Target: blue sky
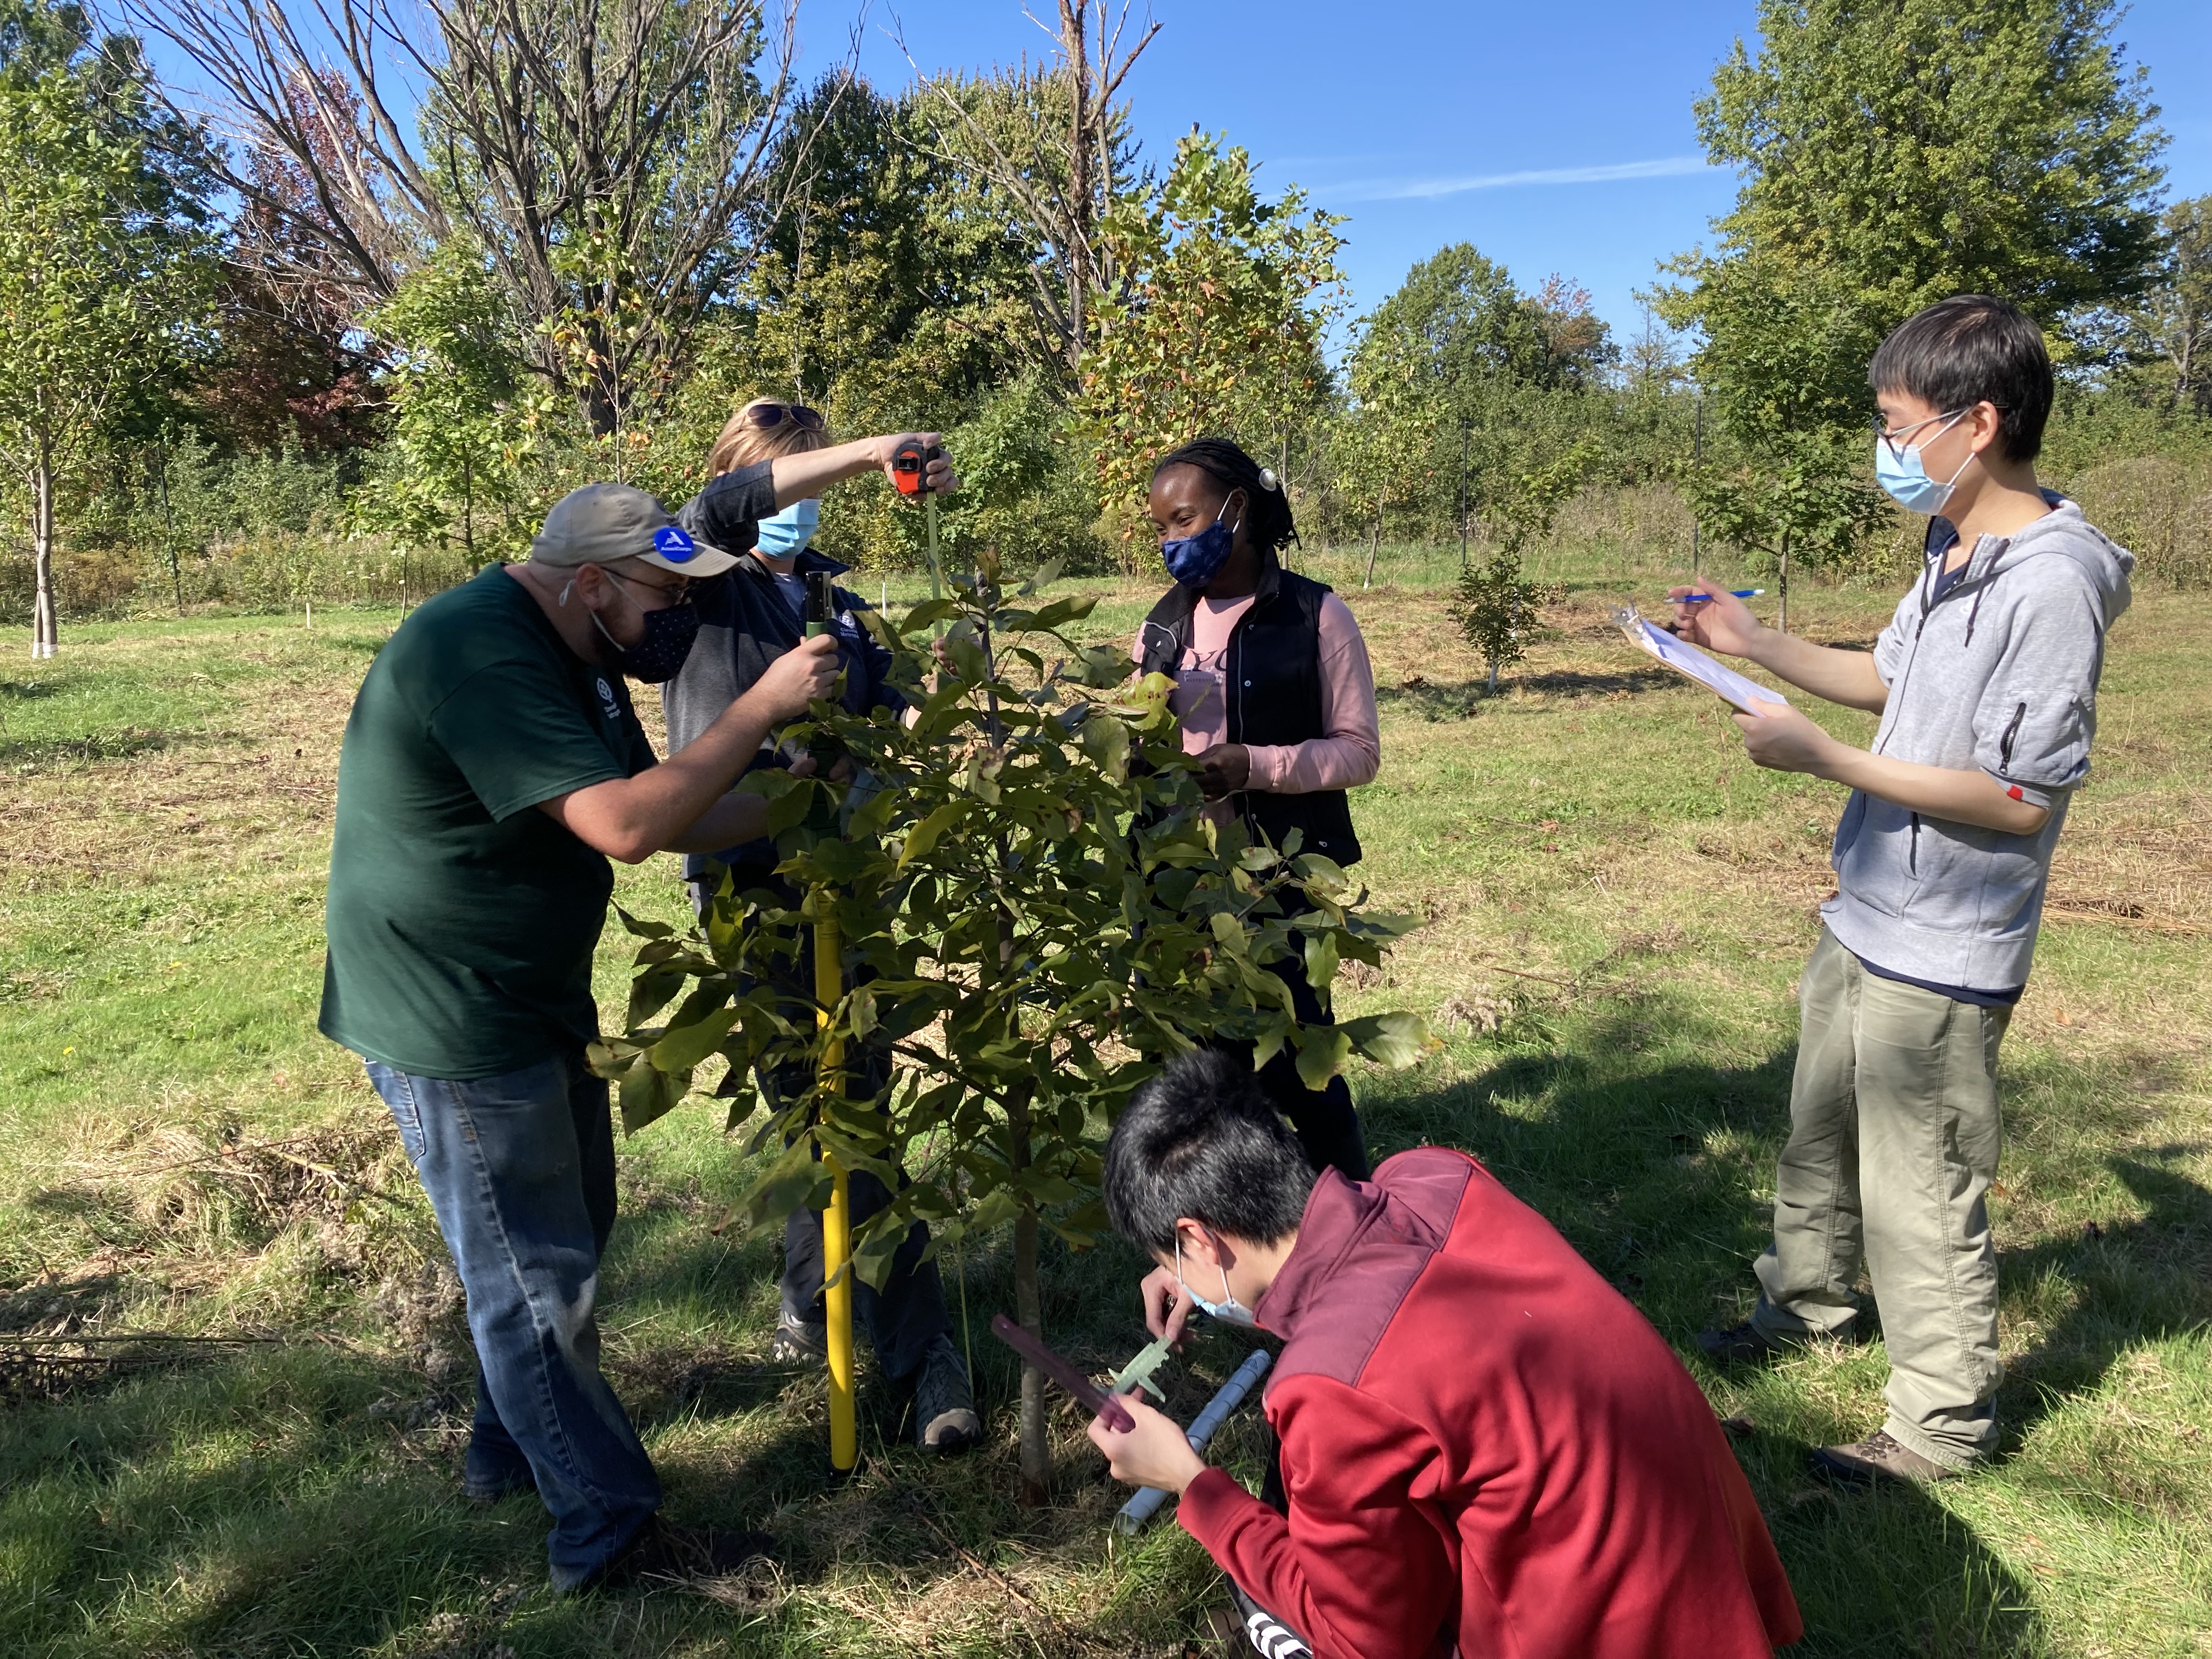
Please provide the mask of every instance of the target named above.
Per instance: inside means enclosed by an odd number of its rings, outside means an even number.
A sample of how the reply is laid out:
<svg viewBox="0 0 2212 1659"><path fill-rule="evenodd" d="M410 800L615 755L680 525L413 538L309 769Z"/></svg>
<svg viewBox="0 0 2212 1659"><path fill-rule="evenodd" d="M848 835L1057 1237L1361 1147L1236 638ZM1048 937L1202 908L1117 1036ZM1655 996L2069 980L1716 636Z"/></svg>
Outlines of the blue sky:
<svg viewBox="0 0 2212 1659"><path fill-rule="evenodd" d="M1636 327L1635 289L1651 284L1657 260L1695 245L1734 198L1734 175L1703 164L1690 108L1734 40L1753 28L1755 5L1697 0L1553 0L1550 4L1389 3L1387 0L1154 0L1161 30L1127 83L1146 154L1163 159L1194 122L1248 149L1272 190L1298 182L1319 204L1349 216L1343 260L1358 308L1382 299L1417 261L1455 240L1469 240L1530 288L1555 270L1581 282L1620 335ZM2212 4L2204 0L2139 0L2119 28L2131 62L2146 66L2172 144L2166 158L2173 197L2212 191ZM885 91L912 76L889 32L895 21L923 69L984 68L1050 48L1017 0L874 0L865 26L861 67ZM844 51L850 13L809 0L800 14L807 63L823 66ZM1054 15L1054 0L1030 0L1039 16Z"/></svg>

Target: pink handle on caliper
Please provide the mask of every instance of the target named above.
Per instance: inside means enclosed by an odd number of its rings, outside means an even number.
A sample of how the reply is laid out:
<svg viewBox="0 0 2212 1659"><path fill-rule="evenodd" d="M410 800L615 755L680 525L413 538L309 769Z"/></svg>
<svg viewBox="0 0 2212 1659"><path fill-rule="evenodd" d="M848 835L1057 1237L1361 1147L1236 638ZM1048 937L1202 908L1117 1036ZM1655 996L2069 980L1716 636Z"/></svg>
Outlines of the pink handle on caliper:
<svg viewBox="0 0 2212 1659"><path fill-rule="evenodd" d="M1102 1388L1073 1364L1047 1346L1041 1340L1002 1314L994 1316L990 1328L993 1334L1116 1431L1127 1432L1134 1429L1134 1420L1116 1395Z"/></svg>

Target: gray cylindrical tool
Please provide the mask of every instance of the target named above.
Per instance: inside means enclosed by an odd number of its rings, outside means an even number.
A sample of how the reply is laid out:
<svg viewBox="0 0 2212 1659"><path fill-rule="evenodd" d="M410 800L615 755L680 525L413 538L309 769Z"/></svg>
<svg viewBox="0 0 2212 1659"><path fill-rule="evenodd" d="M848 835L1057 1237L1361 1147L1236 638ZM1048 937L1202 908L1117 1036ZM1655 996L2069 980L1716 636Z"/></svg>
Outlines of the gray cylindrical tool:
<svg viewBox="0 0 2212 1659"><path fill-rule="evenodd" d="M1202 1451L1219 1426L1243 1400L1267 1369L1273 1356L1265 1349L1255 1349L1185 1432L1193 1450ZM1116 1514L1114 1528L1127 1537L1139 1533L1169 1494L1162 1489L1140 1488Z"/></svg>

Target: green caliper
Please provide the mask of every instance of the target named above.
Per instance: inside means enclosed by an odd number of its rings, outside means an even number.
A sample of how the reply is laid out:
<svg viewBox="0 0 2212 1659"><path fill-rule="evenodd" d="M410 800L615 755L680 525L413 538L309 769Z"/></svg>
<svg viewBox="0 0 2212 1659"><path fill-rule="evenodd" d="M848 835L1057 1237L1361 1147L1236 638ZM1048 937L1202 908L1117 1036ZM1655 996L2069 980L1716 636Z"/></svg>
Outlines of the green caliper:
<svg viewBox="0 0 2212 1659"><path fill-rule="evenodd" d="M1140 1387L1164 1402L1164 1392L1154 1380L1156 1372L1171 1358L1170 1341L1164 1338L1153 1342L1142 1350L1115 1376L1113 1392L1126 1394L1133 1385Z"/></svg>

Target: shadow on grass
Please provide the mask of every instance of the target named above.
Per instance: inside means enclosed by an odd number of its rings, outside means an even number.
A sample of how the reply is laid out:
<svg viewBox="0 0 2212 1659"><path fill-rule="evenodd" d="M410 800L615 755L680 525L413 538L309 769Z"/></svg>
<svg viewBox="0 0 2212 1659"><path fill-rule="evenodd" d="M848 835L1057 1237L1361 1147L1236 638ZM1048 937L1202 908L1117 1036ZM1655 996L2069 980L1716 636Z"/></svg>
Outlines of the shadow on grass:
<svg viewBox="0 0 2212 1659"><path fill-rule="evenodd" d="M1999 1401L2007 1449L2011 1449L2070 1397L2094 1393L2124 1350L2202 1328L2212 1321L2212 1189L2140 1158L2111 1157L2105 1164L2148 1212L2141 1219L2121 1224L2090 1224L2081 1234L2000 1254L2000 1279L2015 1285L2061 1278L2071 1289L2071 1309L2033 1348L2010 1364ZM2146 1158L2187 1156L2203 1149L2185 1146L2147 1150Z"/></svg>
<svg viewBox="0 0 2212 1659"><path fill-rule="evenodd" d="M78 737L0 740L0 765L34 765L124 759L166 750L181 739L204 734L144 727L127 727Z"/></svg>
<svg viewBox="0 0 2212 1659"><path fill-rule="evenodd" d="M1534 695L1566 697L1626 696L1662 690L1680 683L1677 677L1662 669L1632 669L1621 672L1597 673L1564 670L1533 673L1514 671L1502 678L1495 694L1487 690L1485 678L1431 684L1418 674L1395 685L1377 685L1377 705L1395 708L1431 721L1455 720L1471 715L1484 702L1516 690Z"/></svg>

